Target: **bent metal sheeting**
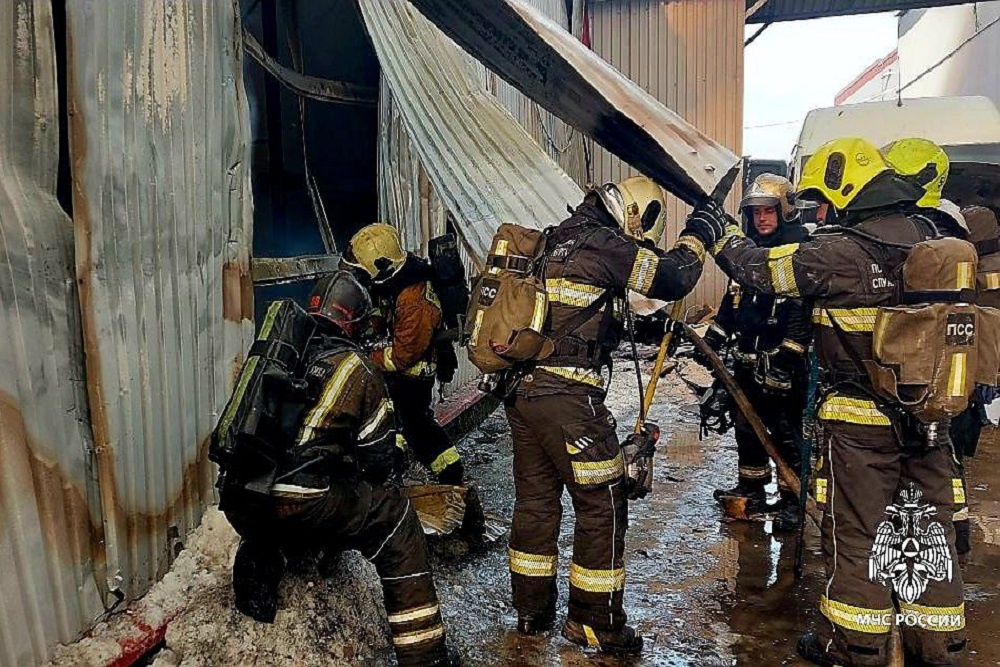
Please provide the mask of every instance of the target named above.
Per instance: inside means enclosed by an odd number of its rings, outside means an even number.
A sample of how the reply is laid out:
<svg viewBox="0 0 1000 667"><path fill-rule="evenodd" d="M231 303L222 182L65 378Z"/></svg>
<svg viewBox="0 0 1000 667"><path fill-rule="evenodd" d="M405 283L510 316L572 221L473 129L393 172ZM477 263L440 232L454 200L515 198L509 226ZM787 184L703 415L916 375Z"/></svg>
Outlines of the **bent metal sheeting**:
<svg viewBox="0 0 1000 667"><path fill-rule="evenodd" d="M728 192L738 171L739 157L706 136L583 45L577 39L522 0L483 0L473 3L462 0L412 0L412 4L468 52L549 111L591 137L601 145L692 205L709 194L721 200Z"/></svg>
<svg viewBox="0 0 1000 667"><path fill-rule="evenodd" d="M583 193L504 108L475 81L469 58L406 1L361 0L360 7L396 108L404 122L406 138L382 135L383 189L399 189L402 183L386 178L386 167L400 172L402 152L412 146L435 189L457 221L466 244L479 261L484 260L496 228L505 221L541 226L556 224L566 216L566 205L579 203ZM409 193L398 192L396 213L401 214ZM390 122L381 132L395 132L395 125Z"/></svg>

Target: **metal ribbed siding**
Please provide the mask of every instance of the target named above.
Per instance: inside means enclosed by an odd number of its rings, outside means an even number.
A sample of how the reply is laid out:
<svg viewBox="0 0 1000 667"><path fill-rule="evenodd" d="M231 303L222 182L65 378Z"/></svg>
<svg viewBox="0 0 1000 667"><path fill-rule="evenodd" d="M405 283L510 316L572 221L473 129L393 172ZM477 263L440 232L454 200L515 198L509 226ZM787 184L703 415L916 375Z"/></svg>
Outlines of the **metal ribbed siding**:
<svg viewBox="0 0 1000 667"><path fill-rule="evenodd" d="M53 643L70 640L104 610L95 572L99 567L100 514L91 480L91 454L80 327L73 268L72 224L55 199L59 128L52 13L48 2L20 0L0 4L0 151L0 377L0 564L0 665L32 665L45 660Z"/></svg>
<svg viewBox="0 0 1000 667"><path fill-rule="evenodd" d="M446 212L451 210L463 242L462 253L469 276L481 265L495 230L503 220L541 226L556 224L565 216L565 204L580 201L583 193L492 95L483 90L484 68L461 51L406 2L362 1L362 10L384 72L380 96L379 217L398 226L406 248L426 254L428 239L445 232ZM449 388L457 387L479 375L462 352L456 378ZM510 106L528 111L528 102L510 90L506 99Z"/></svg>
<svg viewBox="0 0 1000 667"><path fill-rule="evenodd" d="M477 61L472 60L473 65L480 73L485 89L496 97L501 104L564 171L578 184L585 185L587 176L583 150L584 136L563 122ZM523 0L527 4L534 7L566 29L570 31L570 21L564 0Z"/></svg>
<svg viewBox="0 0 1000 667"><path fill-rule="evenodd" d="M235 0L143 0L124 3L71 0L67 3L69 99L77 268L87 365L87 387L96 447L96 468L103 515L107 586L132 597L144 592L170 565L173 543L198 523L204 505L212 499L212 469L205 456L206 441L230 390L252 332L252 295L249 267L251 200L249 184L248 111L242 84L240 28Z"/></svg>
<svg viewBox="0 0 1000 667"><path fill-rule="evenodd" d="M565 216L565 202L581 198L580 190L498 103L472 80L469 59L408 3L362 0L361 10L381 65L415 151L435 189L455 217L471 253L484 258L497 225L508 220L543 226L556 223Z"/></svg>
<svg viewBox="0 0 1000 667"><path fill-rule="evenodd" d="M616 0L592 4L592 48L602 57L667 106L715 140L739 155L742 148L743 76L743 29L745 8L732 0ZM726 285L726 279L709 261L704 276L687 302L718 305ZM595 181L620 180L637 172L600 147L595 147L594 160ZM667 206L667 222L664 243L670 246L683 226L689 207L671 197ZM733 211L736 205L735 193L728 199Z"/></svg>

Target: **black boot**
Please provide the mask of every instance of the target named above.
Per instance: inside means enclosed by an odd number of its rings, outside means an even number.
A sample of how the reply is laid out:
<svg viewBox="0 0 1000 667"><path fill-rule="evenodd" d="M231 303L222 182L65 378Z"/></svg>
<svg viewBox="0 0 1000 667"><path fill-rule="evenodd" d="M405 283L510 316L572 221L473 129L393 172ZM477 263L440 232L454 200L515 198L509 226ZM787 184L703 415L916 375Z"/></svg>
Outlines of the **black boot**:
<svg viewBox="0 0 1000 667"><path fill-rule="evenodd" d="M551 630L554 624L556 617L555 605L552 605L543 612L538 614L519 614L517 624L517 629L518 633L531 636L540 634Z"/></svg>
<svg viewBox="0 0 1000 667"><path fill-rule="evenodd" d="M633 627L625 625L617 631L599 630L568 618L562 630L563 637L572 643L585 647L596 648L599 652L615 655L632 655L640 653L643 647L643 640Z"/></svg>
<svg viewBox="0 0 1000 667"><path fill-rule="evenodd" d="M277 547L258 540L243 540L238 548L233 567L233 584L235 607L242 613L260 622L273 623L276 615L278 587L285 570L285 558Z"/></svg>
<svg viewBox="0 0 1000 667"><path fill-rule="evenodd" d="M786 492L782 492L779 501L769 507L769 511L777 513L773 522L773 527L775 531L782 532L791 532L798 529L801 518L799 500L796 496Z"/></svg>
<svg viewBox="0 0 1000 667"><path fill-rule="evenodd" d="M462 461L455 461L444 468L436 475L438 483L443 484L457 486L462 486L464 478L464 467Z"/></svg>
<svg viewBox="0 0 1000 667"><path fill-rule="evenodd" d="M829 644L823 641L815 633L809 632L799 637L797 644L797 652L804 659L822 667L843 667L847 665L841 658L827 649Z"/></svg>
<svg viewBox="0 0 1000 667"><path fill-rule="evenodd" d="M766 501L766 493L763 486L753 485L740 481L734 487L727 489L717 489L712 493L715 500L720 501L725 498L736 497L743 497L756 500Z"/></svg>

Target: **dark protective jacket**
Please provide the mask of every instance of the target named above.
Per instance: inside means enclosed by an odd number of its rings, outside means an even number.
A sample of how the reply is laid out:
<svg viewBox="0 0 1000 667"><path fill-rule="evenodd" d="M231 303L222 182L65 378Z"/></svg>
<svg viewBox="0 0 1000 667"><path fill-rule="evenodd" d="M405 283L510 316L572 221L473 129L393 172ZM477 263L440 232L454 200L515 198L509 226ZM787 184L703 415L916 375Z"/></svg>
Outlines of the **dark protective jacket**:
<svg viewBox="0 0 1000 667"><path fill-rule="evenodd" d="M328 354L322 352L324 344L313 354L306 373L310 396L286 468L293 469L321 457L324 463L306 468L310 475L318 474L334 477L350 476L352 471L345 468L352 459L366 479L375 483L384 482L392 473L401 452L398 448L393 407L384 381L372 362L358 349L341 347Z"/></svg>
<svg viewBox="0 0 1000 667"><path fill-rule="evenodd" d="M432 268L427 261L409 253L403 266L395 275L384 283L372 287L371 292L376 308L375 319L382 328L375 333L383 333L388 343L372 352L372 359L378 367L387 372L422 377L435 376L436 358L435 336L442 330L442 311L440 302L431 285Z"/></svg>
<svg viewBox="0 0 1000 667"><path fill-rule="evenodd" d="M653 298L669 301L681 298L694 288L701 274L705 251L700 241L690 236L682 236L672 250L666 251L647 243L643 244L625 234L602 208L583 202L571 216L549 232L542 272L549 298L550 308L545 331L549 335L561 331L580 311L603 299L599 309L582 324L556 341L555 352L541 362L519 387L521 394L580 392L604 392L600 368L609 362L611 352L619 345L624 329L625 298L629 289Z"/></svg>
<svg viewBox="0 0 1000 667"><path fill-rule="evenodd" d="M775 351L780 348L794 354L798 362L804 362L804 354L812 337L809 306L804 300L775 295L731 282L711 328L725 340L733 339L733 353L737 360L752 363L758 353ZM770 248L792 243L802 243L809 236L801 225L782 221L779 227L773 234L763 237L756 233L751 224L748 228L748 235L759 248Z"/></svg>
<svg viewBox="0 0 1000 667"><path fill-rule="evenodd" d="M717 246L716 262L729 276L738 282L766 293L795 298L811 298L814 304L812 318L816 333L814 340L819 363L829 381L840 387L839 377L850 378L854 385L864 387L868 379L858 368L847 346L858 360L871 359L873 333L878 307L893 305L897 297L895 274L907 256L909 246L936 236L933 227L923 218L906 216L896 211L871 215L848 228L833 226L817 230L811 240L769 248L758 248L733 224ZM818 417L824 420L869 425L890 425L890 418L862 391L845 390L828 393L819 409Z"/></svg>

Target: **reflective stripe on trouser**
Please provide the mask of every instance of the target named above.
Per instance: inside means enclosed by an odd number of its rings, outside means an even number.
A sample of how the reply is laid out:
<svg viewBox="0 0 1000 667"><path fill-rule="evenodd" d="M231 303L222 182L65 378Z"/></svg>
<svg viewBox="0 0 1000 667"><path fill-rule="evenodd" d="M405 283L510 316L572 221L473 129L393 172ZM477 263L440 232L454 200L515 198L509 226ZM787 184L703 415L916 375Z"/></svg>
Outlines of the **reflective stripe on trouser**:
<svg viewBox="0 0 1000 667"><path fill-rule="evenodd" d="M733 375L768 430L786 463L798 474L801 456L791 429L801 430L802 412L804 405L806 388L800 378L793 382L792 390L780 400L765 394L756 381L752 370L738 365ZM745 487L762 489L772 480L772 475L769 456L744 415L737 407L731 409L737 445L739 482Z"/></svg>
<svg viewBox="0 0 1000 667"><path fill-rule="evenodd" d="M601 630L618 630L625 622L622 604L625 576L623 552L627 518L627 503L622 487L623 468L613 418L599 398L582 395L555 395L530 398L518 396L505 405L514 443L514 472L516 496L509 554L514 607L522 614L543 614L555 603L556 589L555 581L557 545L562 512L561 497L564 486L569 490L575 509L574 549L570 571L569 618Z"/></svg>
<svg viewBox="0 0 1000 667"><path fill-rule="evenodd" d="M398 488L377 489L369 514L378 523L379 531L372 530L365 538L361 553L374 564L382 583L385 606L398 663L402 666L429 664L446 658L445 634L427 553L426 543L421 525L413 509Z"/></svg>
<svg viewBox="0 0 1000 667"><path fill-rule="evenodd" d="M459 453L444 430L437 422L431 408L435 378L418 378L392 374L385 377L398 423L409 446L420 463L437 475L442 482L460 484L462 476L462 465Z"/></svg>
<svg viewBox="0 0 1000 667"><path fill-rule="evenodd" d="M900 626L906 650L931 665L960 665L965 637L962 604L962 576L955 551L952 516L956 509L953 481L957 474L949 447L940 447L905 456L890 427L868 426L837 421L823 422L822 461L816 479L825 488L826 502L822 531L827 577L819 607L828 621L837 651L852 665L885 665L890 630L897 613L913 615L914 623ZM925 577L892 579L901 570L914 571L903 549L902 521L893 518L905 514L921 517L910 522L926 532L911 535L920 545L918 556L937 570L942 582ZM935 508L937 512L920 514L919 505Z"/></svg>

